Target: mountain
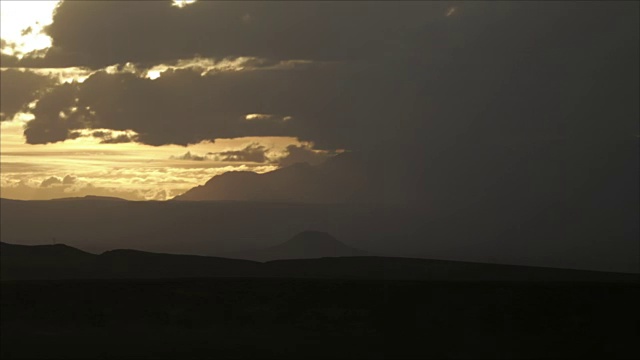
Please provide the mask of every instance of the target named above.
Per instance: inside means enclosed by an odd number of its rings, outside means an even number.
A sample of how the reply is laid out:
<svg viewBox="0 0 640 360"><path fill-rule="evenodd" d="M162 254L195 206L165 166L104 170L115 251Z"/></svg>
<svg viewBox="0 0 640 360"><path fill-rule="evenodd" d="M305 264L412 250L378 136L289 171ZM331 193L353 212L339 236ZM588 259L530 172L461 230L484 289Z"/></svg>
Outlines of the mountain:
<svg viewBox="0 0 640 360"><path fill-rule="evenodd" d="M320 164L312 166L306 163L297 163L268 173L260 174L245 171L229 172L214 177L202 186L198 186L173 199L180 201L226 200L273 202L304 203L373 203L386 201L383 197L384 192L376 191L378 183L373 173L369 173L364 157L357 153L342 153Z"/></svg>
<svg viewBox="0 0 640 360"><path fill-rule="evenodd" d="M567 268L613 272L638 273L638 192L625 192L631 186L612 182L606 186L621 195L603 196L596 201L587 197L574 204L560 202L541 210L535 207L525 210L516 204L518 198L504 198L513 204L496 213L486 201L452 212L427 202L419 207L373 204L318 204L236 201L101 201L81 199L74 201L25 201L0 199L0 238L3 242L26 245L51 243L51 239L96 254L115 249L135 249L158 253L172 253L227 257L228 253L272 246L308 229L325 231L354 247L389 257L405 257L557 268Z"/></svg>
<svg viewBox="0 0 640 360"><path fill-rule="evenodd" d="M254 276L257 272L259 263L243 260L187 255L175 255L151 253L133 250L115 250L106 252L99 255L92 254L64 245L45 245L29 246L0 243L0 272L2 280L63 279L156 278L185 278Z"/></svg>
<svg viewBox="0 0 640 360"><path fill-rule="evenodd" d="M1 281L14 280L106 279L158 279L181 278L228 278L232 277L255 278L325 278L342 279L448 281L488 281L597 282L638 283L638 275L574 270L420 259L364 256L350 257L328 257L313 259L295 259L270 261L265 263L243 260L212 257L152 253L132 250L116 250L97 255L91 254L63 245L51 245L29 246L0 243L0 277ZM294 249L298 244L309 245L319 239L325 249L335 246L344 251L346 246L329 241L324 234L302 235L302 240L292 239L286 248Z"/></svg>
<svg viewBox="0 0 640 360"><path fill-rule="evenodd" d="M270 247L262 249L250 251L228 253L223 255L231 258L235 258L259 261L266 261L282 259L300 259L330 257L347 257L364 256L371 255L366 252L350 247L339 241L327 233L315 231L305 231L296 235L286 242Z"/></svg>
<svg viewBox="0 0 640 360"><path fill-rule="evenodd" d="M259 272L260 264L250 261L215 257L153 253L141 251L119 249L102 253L99 257L102 277L107 278L192 278L225 277L252 277Z"/></svg>
<svg viewBox="0 0 640 360"><path fill-rule="evenodd" d="M128 201L125 199L117 197L103 196L90 195L86 195L82 197L70 197L64 198L52 199L52 201L71 201L86 200L107 201Z"/></svg>
<svg viewBox="0 0 640 360"><path fill-rule="evenodd" d="M93 278L99 275L99 269L96 267L98 256L63 244L31 246L26 246L0 243L0 272L2 279L60 279L83 278Z"/></svg>

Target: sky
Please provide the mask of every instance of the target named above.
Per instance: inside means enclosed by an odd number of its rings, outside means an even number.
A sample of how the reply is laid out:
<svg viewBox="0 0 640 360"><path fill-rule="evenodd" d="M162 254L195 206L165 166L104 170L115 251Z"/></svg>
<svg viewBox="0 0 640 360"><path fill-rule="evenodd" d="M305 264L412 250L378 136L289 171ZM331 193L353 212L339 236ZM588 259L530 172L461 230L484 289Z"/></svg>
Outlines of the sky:
<svg viewBox="0 0 640 360"><path fill-rule="evenodd" d="M41 199L90 195L116 196L134 200L167 200L226 171L245 170L263 173L300 161L315 164L342 152L363 152L375 163L375 176L408 193L403 196L443 206L457 203L459 207L497 187L515 189L525 201L574 192L595 197L622 189L613 183L633 183L637 174L632 170L638 141L638 4L633 2L292 2L51 1L1 1L1 88L0 187L2 198Z"/></svg>
<svg viewBox="0 0 640 360"><path fill-rule="evenodd" d="M27 141L24 130L35 118L33 110L40 96L56 87L79 86L88 78L101 72L114 75L135 73L134 79L157 80L165 70L186 69L194 74L216 71L240 71L249 58L223 59L203 58L195 54L189 59L180 59L171 67L160 61L152 66L138 68L128 61L119 69L118 63L103 67L71 66L6 67L2 66L2 96L3 103L0 144L0 181L3 197L28 200L70 197L89 195L115 196L133 200L167 200L226 171L251 171L262 173L299 161L317 163L339 151L315 150L312 142L299 140L292 136L238 136L222 138L206 137L188 143L172 144L172 140L150 144L130 140L140 136L125 125L121 130L94 127L78 128L78 137ZM1 9L2 54L17 58L39 56L38 51L51 51L52 38L42 29L53 22L53 14L60 1L3 1ZM241 116L243 121L251 122L270 121L271 115L247 112ZM192 3L187 0L166 4L169 10L175 12ZM277 120L283 122L291 119L284 116Z"/></svg>

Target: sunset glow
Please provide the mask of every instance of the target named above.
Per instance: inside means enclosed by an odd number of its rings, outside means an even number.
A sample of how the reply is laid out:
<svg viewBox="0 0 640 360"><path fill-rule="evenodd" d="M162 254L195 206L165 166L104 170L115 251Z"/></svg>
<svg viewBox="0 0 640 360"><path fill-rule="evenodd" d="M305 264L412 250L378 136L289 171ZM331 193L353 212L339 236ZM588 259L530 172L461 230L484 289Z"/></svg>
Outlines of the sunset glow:
<svg viewBox="0 0 640 360"><path fill-rule="evenodd" d="M292 138L280 137L242 138L199 143L186 147L170 145L156 147L131 142L106 144L96 137L84 136L54 144L34 145L25 144L22 133L25 122L31 118L26 114L21 114L13 121L1 123L0 182L2 189L2 197L21 199L41 199L80 196L99 193L134 200L154 199L165 200L180 194L192 187L203 184L213 176L229 171L252 171L261 173L278 168L277 159L286 156L286 147L290 145L307 146ZM240 150L256 142L266 147L268 155L275 163L255 163L243 161L217 161L212 158L204 159L205 154L222 153L226 151ZM73 186L52 188L41 187L42 182L52 177L61 179L70 175L77 179ZM180 159L186 152L194 155L193 159ZM82 132L88 134L107 129L91 129ZM204 161L197 161L196 156L202 156ZM116 132L111 136L116 137L121 134Z"/></svg>
<svg viewBox="0 0 640 360"><path fill-rule="evenodd" d="M640 3L631 1L414 1L66 0L52 1L0 0L0 215L1 359L262 358L413 358L637 358L637 317L639 260L640 68Z"/></svg>
<svg viewBox="0 0 640 360"><path fill-rule="evenodd" d="M46 49L51 46L51 38L42 33L43 28L52 23L53 11L60 1L34 1L2 0L0 3L0 33L2 37L8 44L0 49L0 52L20 57L29 52Z"/></svg>
<svg viewBox="0 0 640 360"><path fill-rule="evenodd" d="M277 169L279 159L287 157L287 146L297 146L313 152L311 143L298 141L295 137L244 137L201 142L187 146L170 145L152 146L128 140L137 137L136 132L94 128L80 129L74 133L74 138L59 142L32 145L25 142L23 131L34 118L32 112L39 100L34 100L12 119L1 123L0 181L2 197L21 199L45 199L93 194L116 196L132 200L162 200L169 199L207 181L213 176L229 171L252 171L260 173ZM39 57L44 55L35 51L47 50L51 45L51 38L43 32L43 28L52 23L53 13L59 1L3 1L1 3L1 32L3 44L1 51L5 54L21 58L25 56ZM43 68L12 68L25 73L31 73L51 79L52 84L80 84L93 74L103 71L109 74L130 73L140 77L155 80L168 70L190 70L204 75L214 72L243 70L248 62L256 59L249 57L216 60L196 56L190 59L179 59L171 65L158 64L145 69L131 63L117 64L100 69L91 69L83 67ZM217 156L226 152L239 152L255 144L264 150L265 162L243 161L241 157ZM68 121L69 114L78 110L72 106L68 111L59 111L59 121ZM175 7L182 8L195 2L191 0L173 1ZM260 114L247 115L247 120L261 118ZM65 183L54 181L66 178L74 181ZM283 121L291 119L288 115Z"/></svg>

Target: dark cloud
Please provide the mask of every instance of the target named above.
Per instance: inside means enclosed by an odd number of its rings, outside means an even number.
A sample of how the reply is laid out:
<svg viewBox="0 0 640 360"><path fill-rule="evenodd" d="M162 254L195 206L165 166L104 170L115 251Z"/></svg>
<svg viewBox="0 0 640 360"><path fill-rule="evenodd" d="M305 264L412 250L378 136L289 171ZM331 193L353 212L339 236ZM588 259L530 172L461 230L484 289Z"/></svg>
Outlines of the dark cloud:
<svg viewBox="0 0 640 360"><path fill-rule="evenodd" d="M4 68L17 66L19 60L17 57L4 53L7 49L11 52L15 52L16 45L15 43L8 41L4 39L0 39L0 50L3 50L3 52L0 52L0 67Z"/></svg>
<svg viewBox="0 0 640 360"><path fill-rule="evenodd" d="M181 9L159 2L94 3L72 2L62 3L48 32L52 35L57 53L80 54L93 66L129 61L150 65L198 55L215 57L256 56L267 62L282 59L339 60L337 64L290 70L227 72L201 78L194 72L172 70L153 82L130 75L96 74L79 87L78 98L96 112L89 125L121 130L132 129L141 135L137 141L155 145L172 143L184 145L206 139L255 135L286 135L314 141L319 148L373 149L380 146L393 147L406 143L434 146L414 153L434 152L446 144L485 141L509 144L564 137L583 138L637 134L637 111L632 98L637 94L637 8L634 4L616 3L431 3L311 3L199 2ZM276 125L275 121L245 122L242 117L251 113L288 115L295 120ZM27 136L30 143L60 140L62 136ZM34 125L48 127L57 120L50 118ZM453 4L458 8L453 16L444 16ZM617 121L602 123L606 117L616 117Z"/></svg>
<svg viewBox="0 0 640 360"><path fill-rule="evenodd" d="M110 138L102 140L101 143L108 144L126 143L134 141L135 137L133 138L127 135L123 134L115 137Z"/></svg>
<svg viewBox="0 0 640 360"><path fill-rule="evenodd" d="M170 70L154 81L132 74L97 72L81 84L62 84L42 94L24 133L31 144L64 141L86 128L136 132L138 137L132 140L151 145L196 143L203 140L252 136L291 136L314 143L314 149L352 149L356 160L325 162L335 188L316 197L342 201L360 186L368 191L358 201L376 196L383 202L411 203L420 219L406 234L430 234L418 238L445 244L450 239L464 239L486 249L494 245L507 252L516 247L562 251L568 256L589 245L593 254L610 242L633 244L637 250L640 59L639 6L634 2L236 2L198 2L179 10L165 2L92 2L69 1L61 4L48 31L55 45L43 58L28 57L21 61L3 55L2 64L43 67L70 66L100 67L129 61L143 68L199 57L220 59L250 56L256 69L240 71L217 71L201 77L202 70ZM252 185L227 196L248 196L247 188L269 197L273 188L255 183L264 176L242 174ZM284 195L310 193L296 176L279 188ZM281 164L315 159L308 149L292 148ZM295 58L309 60L304 66L274 66ZM228 156L247 160L246 152L237 151ZM13 109L21 109L27 100L14 101ZM247 121L247 114L271 115ZM283 173L293 173L305 167L293 167ZM446 16L450 6L457 7L453 14ZM232 174L226 177L236 187ZM58 191L61 185L45 189ZM2 86L10 86L3 76Z"/></svg>
<svg viewBox="0 0 640 360"><path fill-rule="evenodd" d="M40 187L45 188L57 185L66 186L74 185L77 181L76 177L72 175L66 175L63 179L58 178L60 177L52 176L46 179L41 182Z"/></svg>
<svg viewBox="0 0 640 360"><path fill-rule="evenodd" d="M0 53L0 67L6 68L17 67L18 65L19 60L18 58L4 53Z"/></svg>
<svg viewBox="0 0 640 360"><path fill-rule="evenodd" d="M555 198L580 194L591 199L612 172L636 181L637 174L622 171L622 163L634 164L639 128L639 17L636 2L511 2L341 3L201 2L179 9L157 2L66 2L61 5L49 30L56 47L42 62L57 56L78 65L95 67L128 61L150 66L195 56L222 58L251 55L268 61L308 59L311 65L294 69L262 67L258 70L215 73L202 77L199 70L170 70L154 81L133 75L98 72L79 85L63 85L43 95L25 132L29 144L61 141L80 128L131 130L140 135L135 141L153 145L194 143L204 140L250 136L293 136L313 142L318 149L366 150L386 189L398 188L414 201L457 210L492 199L494 208L544 209ZM246 114L278 114L292 117L291 121L274 118L246 121ZM452 4L458 8L452 16L444 16ZM607 156L618 156L620 163L607 163Z"/></svg>
<svg viewBox="0 0 640 360"><path fill-rule="evenodd" d="M55 185L59 185L63 184L63 182L60 178L52 176L42 181L42 182L40 185L40 187L50 187Z"/></svg>
<svg viewBox="0 0 640 360"><path fill-rule="evenodd" d="M85 67L88 62L86 60L87 56L85 55L74 53L70 53L56 46L50 48L43 49L24 54L22 58L18 58L10 55L2 54L1 59L3 68L4 67L37 68L63 68L80 66L81 67Z"/></svg>
<svg viewBox="0 0 640 360"><path fill-rule="evenodd" d="M318 164L335 154L325 151L314 150L307 146L303 146L289 145L286 149L287 154L283 157L274 159L269 153L269 149L265 146L258 143L252 143L239 150L232 150L217 152L209 152L204 155L199 155L189 151L182 155L178 156L171 156L170 159L201 161L206 160L210 160L228 162L236 162L273 163L282 166L288 166L297 163L301 163L305 162L313 165Z"/></svg>
<svg viewBox="0 0 640 360"><path fill-rule="evenodd" d="M112 132L106 131L95 131L91 133L92 137L101 139L100 143L107 144L127 143L137 141L137 135L122 134L118 134L114 135Z"/></svg>
<svg viewBox="0 0 640 360"><path fill-rule="evenodd" d="M54 51L44 60L33 59L24 61L43 64L49 62L56 65L101 67L117 63L131 62L140 63L159 63L197 55L220 58L243 56L253 56L271 59L303 59L326 60L363 59L402 50L402 41L407 35L441 19L450 5L445 3L396 2L392 3L378 2L361 3L339 2L270 3L256 2L220 2L200 1L181 9L171 6L170 1L84 2L64 2L57 8L52 24L44 30L53 38Z"/></svg>
<svg viewBox="0 0 640 360"><path fill-rule="evenodd" d="M71 175L67 175L63 178L62 183L64 185L72 185L76 183L77 179L75 176Z"/></svg>
<svg viewBox="0 0 640 360"><path fill-rule="evenodd" d="M108 188L96 186L90 183L82 183L78 180L70 184L68 179L66 184L57 177L51 177L42 182L44 185L33 187L28 180L25 179L15 186L2 187L2 198L25 200L45 200L62 198L92 196L118 197L130 200L165 200L168 194L163 190L152 190L142 191L130 190L119 188Z"/></svg>
<svg viewBox="0 0 640 360"><path fill-rule="evenodd" d="M11 120L18 112L27 110L27 105L38 98L45 89L55 84L55 80L51 77L39 75L29 71L22 71L11 69L0 71L0 120Z"/></svg>
<svg viewBox="0 0 640 360"><path fill-rule="evenodd" d="M211 156L215 159L221 161L253 162L259 163L263 163L269 160L266 155L266 152L269 150L264 146L256 143L247 145L244 149L239 150L235 150L220 152L210 153L206 154Z"/></svg>
<svg viewBox="0 0 640 360"><path fill-rule="evenodd" d="M21 31L21 35L24 36L28 35L33 33L33 28L30 26L22 30Z"/></svg>
<svg viewBox="0 0 640 360"><path fill-rule="evenodd" d="M28 144L41 144L57 142L76 137L71 130L90 127L88 112L86 108L79 108L76 98L78 84L63 84L55 87L39 98L35 108L30 111L34 114L35 119L29 122L24 132Z"/></svg>
<svg viewBox="0 0 640 360"><path fill-rule="evenodd" d="M341 78L349 70L340 66L320 66L306 69L267 70L219 72L204 76L193 70L169 70L156 80L145 79L129 73L113 74L98 72L80 84L65 84L44 95L34 110L36 119L29 123L25 133L28 143L42 143L63 141L74 131L86 128L98 128L124 131L131 130L138 134L136 141L153 145L174 144L185 145L205 140L251 136L295 136L316 141L320 146L334 146L336 137L346 139L358 130L346 122L356 117L368 117L382 99L366 104L363 99L372 97L365 93L360 96L363 100L351 102L346 98L356 96L360 87L370 85L370 81L360 84L345 84ZM247 120L248 114L287 114L254 119ZM345 131L337 134L331 131L331 125L339 126L343 122Z"/></svg>
<svg viewBox="0 0 640 360"><path fill-rule="evenodd" d="M335 154L332 153L319 151L315 151L307 147L303 146L289 145L286 150L287 150L287 155L284 157L278 160L279 165L283 166L287 166L292 165L298 163L307 163L311 165L315 165L320 163L324 161Z"/></svg>
<svg viewBox="0 0 640 360"><path fill-rule="evenodd" d="M195 154L193 154L189 151L184 154L179 156L172 156L169 158L174 159L181 160L185 160L202 161L206 159L206 157Z"/></svg>

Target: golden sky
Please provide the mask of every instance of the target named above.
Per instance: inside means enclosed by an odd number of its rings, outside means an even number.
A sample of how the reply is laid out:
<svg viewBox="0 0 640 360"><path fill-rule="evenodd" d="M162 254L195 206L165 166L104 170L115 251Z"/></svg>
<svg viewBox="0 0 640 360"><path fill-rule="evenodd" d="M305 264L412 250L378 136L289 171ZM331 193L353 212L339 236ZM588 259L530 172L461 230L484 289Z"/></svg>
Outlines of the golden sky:
<svg viewBox="0 0 640 360"><path fill-rule="evenodd" d="M84 137L52 144L26 144L22 133L24 121L17 119L1 123L0 181L2 197L20 199L45 199L61 197L82 196L92 194L117 196L133 200L151 199L160 200L171 198L197 185L202 185L213 176L229 171L249 170L260 173L277 169L276 164L235 161L218 161L214 158L194 160L207 154L244 149L252 144L261 144L275 158L282 155L287 145L300 144L295 138L279 137L253 137L218 140L214 143L204 142L186 147L176 145L154 146L132 143L100 144L98 138ZM54 184L45 187L41 186L44 181L52 177L62 180L67 176L75 179L73 184ZM180 159L188 152L193 159Z"/></svg>
<svg viewBox="0 0 640 360"><path fill-rule="evenodd" d="M286 156L286 146L294 145L309 149L313 144L300 142L295 137L246 137L202 142L187 146L170 145L152 146L134 142L118 143L101 143L101 139L90 136L93 131L105 131L115 138L119 135L136 135L131 131L113 131L106 129L96 129L86 130L84 136L60 142L45 144L26 144L23 132L26 123L34 119L32 114L20 112L11 121L2 121L0 127L0 189L2 197L29 200L90 195L115 196L133 200L162 200L169 199L197 185L201 185L214 176L229 171L248 170L261 173L279 168L278 160ZM2 49L5 54L19 56L33 51L46 49L51 46L51 39L41 32L42 28L52 22L52 15L58 1L1 1L1 34L4 41L13 45ZM93 72L88 69L73 67L29 70L39 74L52 76L60 83L82 82ZM223 61L216 64L206 59L196 59L191 62L179 62L176 66L186 68L196 65L207 70L234 68L242 65L243 57L232 61ZM257 149L265 154L263 161L234 160L229 154L244 149ZM151 79L157 78L170 67L166 65L156 65L145 72L144 76ZM246 120L261 118L262 114L247 114ZM184 7L193 1L176 1L177 7ZM115 71L113 67L106 67L108 73ZM122 71L130 69L126 65Z"/></svg>

